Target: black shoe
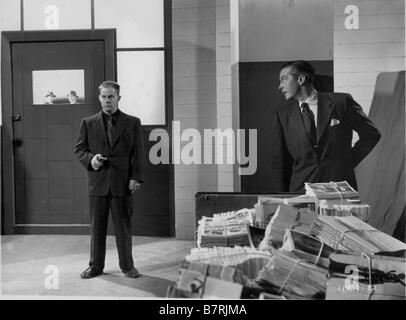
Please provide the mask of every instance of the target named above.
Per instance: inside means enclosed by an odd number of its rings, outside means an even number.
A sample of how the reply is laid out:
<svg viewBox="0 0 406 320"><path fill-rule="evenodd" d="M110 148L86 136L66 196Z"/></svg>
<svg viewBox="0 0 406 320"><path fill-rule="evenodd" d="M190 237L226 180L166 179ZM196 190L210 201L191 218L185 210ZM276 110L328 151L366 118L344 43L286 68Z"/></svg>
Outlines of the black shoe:
<svg viewBox="0 0 406 320"><path fill-rule="evenodd" d="M93 266L91 266L88 268L83 272L82 271L81 278L83 279L87 279L95 277L100 275L103 274L103 271Z"/></svg>
<svg viewBox="0 0 406 320"><path fill-rule="evenodd" d="M134 278L136 278L140 277L140 272L139 274L138 270L133 267L133 268L127 271L121 271L123 272L125 277Z"/></svg>

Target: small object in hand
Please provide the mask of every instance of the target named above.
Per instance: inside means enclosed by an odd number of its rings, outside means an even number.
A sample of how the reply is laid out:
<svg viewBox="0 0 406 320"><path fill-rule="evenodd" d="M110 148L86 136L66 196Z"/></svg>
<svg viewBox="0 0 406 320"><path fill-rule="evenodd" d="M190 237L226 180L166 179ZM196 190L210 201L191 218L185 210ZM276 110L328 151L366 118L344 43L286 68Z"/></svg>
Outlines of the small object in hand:
<svg viewBox="0 0 406 320"><path fill-rule="evenodd" d="M100 155L98 155L97 158L98 161L102 163L100 164L103 164L103 162L109 160L107 158Z"/></svg>

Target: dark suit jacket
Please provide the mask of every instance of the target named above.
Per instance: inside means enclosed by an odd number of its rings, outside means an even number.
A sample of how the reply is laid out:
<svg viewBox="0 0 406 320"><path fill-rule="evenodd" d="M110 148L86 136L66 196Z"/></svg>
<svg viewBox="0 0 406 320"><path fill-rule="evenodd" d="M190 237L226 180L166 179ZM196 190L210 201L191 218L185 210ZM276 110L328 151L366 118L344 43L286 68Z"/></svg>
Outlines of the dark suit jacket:
<svg viewBox="0 0 406 320"><path fill-rule="evenodd" d="M363 112L361 107L353 99L349 94L341 93L318 93L317 142L317 147L313 147L304 129L300 108L296 100L278 109L275 116L272 139L272 160L273 171L272 180L273 192L297 192L304 193L304 182L326 182L347 180L352 187L357 188L354 169L361 161L374 147L380 139L380 133L374 125ZM359 139L352 148L353 129L358 133Z"/></svg>
<svg viewBox="0 0 406 320"><path fill-rule="evenodd" d="M89 196L106 196L111 190L112 196L123 196L130 195L129 186L129 180L133 179L143 182L143 163L144 159L143 136L141 124L139 119L126 114L121 111L116 122L113 138L113 145L110 149L101 111L95 115L82 119L76 144L74 148L74 152L76 156L88 171ZM94 170L91 165L91 160L96 153L108 158L108 160L98 171Z"/></svg>

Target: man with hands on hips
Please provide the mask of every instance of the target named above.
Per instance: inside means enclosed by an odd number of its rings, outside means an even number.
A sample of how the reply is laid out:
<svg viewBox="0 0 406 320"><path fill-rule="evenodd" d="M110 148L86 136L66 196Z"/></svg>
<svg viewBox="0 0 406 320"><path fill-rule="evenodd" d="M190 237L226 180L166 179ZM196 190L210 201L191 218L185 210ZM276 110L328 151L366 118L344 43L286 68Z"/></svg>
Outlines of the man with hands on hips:
<svg viewBox="0 0 406 320"><path fill-rule="evenodd" d="M270 145L272 146L272 192L282 193L286 192L305 193L305 182L347 181L353 188L357 189L357 183L354 169L371 151L382 137L379 131L363 111L360 105L354 100L350 94L334 92L327 93L317 92L314 87L315 70L309 62L301 60L285 63L281 68L279 77L280 81L279 87L288 103L277 110L274 118L273 129ZM353 131L357 132L359 139L353 145Z"/></svg>
<svg viewBox="0 0 406 320"><path fill-rule="evenodd" d="M74 148L75 155L86 169L88 174L88 184L91 225L91 245L89 267L81 274L81 278L91 278L103 274L105 260L107 227L109 211L111 211L115 232L120 268L126 277L135 278L141 276L134 266L132 255L132 236L131 231L132 199L131 195L140 189L143 178L143 166L144 156L143 137L141 123L138 118L128 115L118 109L118 103L121 97L119 84L113 81L105 81L99 87L99 100L103 110L89 117L82 119L76 144Z"/></svg>

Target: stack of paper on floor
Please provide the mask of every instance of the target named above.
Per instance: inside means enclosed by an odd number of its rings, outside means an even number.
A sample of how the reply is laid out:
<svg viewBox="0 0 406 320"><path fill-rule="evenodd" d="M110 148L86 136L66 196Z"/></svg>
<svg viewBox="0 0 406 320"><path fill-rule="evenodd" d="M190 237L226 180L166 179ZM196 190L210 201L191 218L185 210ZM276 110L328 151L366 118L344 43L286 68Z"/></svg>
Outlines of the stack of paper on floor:
<svg viewBox="0 0 406 320"><path fill-rule="evenodd" d="M266 229L264 238L259 246L259 250L271 250L273 246L279 248L282 244L286 229L296 230L306 234L310 234L311 227L317 216L315 212L306 208L302 209L297 209L288 205L280 204L275 214L268 225Z"/></svg>
<svg viewBox="0 0 406 320"><path fill-rule="evenodd" d="M273 196L258 196L258 202L255 206L255 225L261 228L266 228L274 214L275 214L278 207L281 204L289 205L298 209L305 208L310 209L308 210L316 211L317 202L314 197L305 196L291 197L285 198Z"/></svg>
<svg viewBox="0 0 406 320"><path fill-rule="evenodd" d="M297 257L292 252L286 252L274 249L273 256L268 264L266 265L257 278L257 282L266 287L267 283L278 288L280 293L290 299L324 299L326 290L326 285L328 277L328 269L322 268L314 264L308 262Z"/></svg>
<svg viewBox="0 0 406 320"><path fill-rule="evenodd" d="M311 232L323 242L335 249L351 251L360 253L364 253L370 256L382 251L386 252L397 251L406 249L406 244L372 227L354 216L342 217L337 217L319 216L314 223Z"/></svg>
<svg viewBox="0 0 406 320"><path fill-rule="evenodd" d="M330 202L332 201L321 200L319 204L319 212L321 216L355 216L368 224L370 220L370 205L361 203L356 203L334 204Z"/></svg>
<svg viewBox="0 0 406 320"><path fill-rule="evenodd" d="M248 247L237 247L231 248L221 247L217 248L195 248L191 249L191 254L185 257L185 260L189 262L197 262L206 263L211 265L232 266L242 271L245 276L250 279L255 279L257 276L259 271L267 264L271 257L271 254L267 252L261 252Z"/></svg>
<svg viewBox="0 0 406 320"><path fill-rule="evenodd" d="M333 300L339 300L343 299L348 300L368 299L375 300L390 300L399 299L404 300L406 291L405 282L406 266L405 251L397 252L404 254L399 257L380 254L369 258L366 254L344 253L336 253L330 255L330 269L331 277L327 284L327 288L326 299Z"/></svg>
<svg viewBox="0 0 406 320"><path fill-rule="evenodd" d="M181 266L176 284L176 289L195 294L203 298L239 299L244 285L249 284L249 280L243 275L241 271L233 267L227 267L215 265L211 265L202 263L188 262L184 262Z"/></svg>
<svg viewBox="0 0 406 320"><path fill-rule="evenodd" d="M349 185L347 181L343 181L339 182L317 183L305 183L306 195L320 199L318 200L325 199L330 200L359 199L359 193Z"/></svg>
<svg viewBox="0 0 406 320"><path fill-rule="evenodd" d="M306 261L317 265L324 268L328 268L330 260L329 259L330 254L334 253L335 250L322 242L318 239L309 235L293 230L286 229L283 246L279 249L282 251L290 252L297 257Z"/></svg>
<svg viewBox="0 0 406 320"><path fill-rule="evenodd" d="M230 247L238 245L249 246L253 246L251 239L250 240L249 226L253 224L254 209L241 209L241 210L222 213L213 215L213 217L203 217L199 222L197 238L197 247Z"/></svg>

